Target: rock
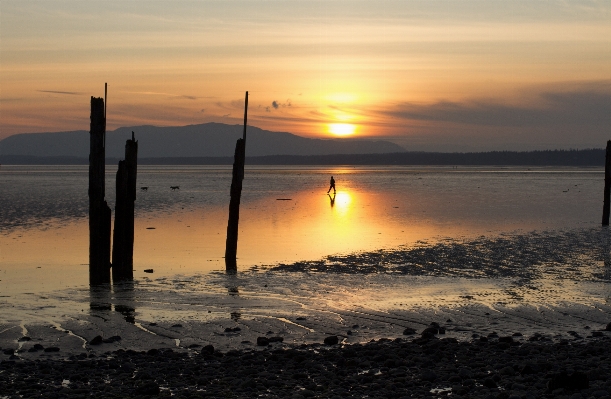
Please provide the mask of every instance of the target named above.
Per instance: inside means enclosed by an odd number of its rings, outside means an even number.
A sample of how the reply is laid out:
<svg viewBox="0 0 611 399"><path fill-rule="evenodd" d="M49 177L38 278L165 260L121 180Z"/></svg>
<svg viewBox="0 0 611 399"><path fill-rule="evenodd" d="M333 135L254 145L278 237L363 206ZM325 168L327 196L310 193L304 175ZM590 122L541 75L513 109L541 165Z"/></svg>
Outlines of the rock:
<svg viewBox="0 0 611 399"><path fill-rule="evenodd" d="M416 334L416 330L412 328L408 328L410 327L406 328L403 332L403 335L412 335Z"/></svg>
<svg viewBox="0 0 611 399"><path fill-rule="evenodd" d="M434 335L438 333L438 328L434 327L428 327L420 334L424 337L425 334L430 334Z"/></svg>
<svg viewBox="0 0 611 399"><path fill-rule="evenodd" d="M40 344L36 344L32 347L35 349L38 350L42 350L45 348Z"/></svg>
<svg viewBox="0 0 611 399"><path fill-rule="evenodd" d="M339 340L339 339L337 336L333 335L334 336L329 336L324 339L324 344L327 345L334 345L338 344Z"/></svg>
<svg viewBox="0 0 611 399"><path fill-rule="evenodd" d="M297 317L296 320L301 321L306 320L306 318L304 317Z"/></svg>
<svg viewBox="0 0 611 399"><path fill-rule="evenodd" d="M60 350L60 348L58 347L48 347L44 349L44 352L59 352Z"/></svg>
<svg viewBox="0 0 611 399"><path fill-rule="evenodd" d="M152 348L154 349L151 349L147 351L147 355L154 356L155 356L159 355L160 351L158 349Z"/></svg>
<svg viewBox="0 0 611 399"><path fill-rule="evenodd" d="M551 379L547 383L547 388L550 393L558 389L576 390L585 389L589 388L589 380L587 374L577 371L570 375L569 376L565 370L563 372L553 375Z"/></svg>
<svg viewBox="0 0 611 399"><path fill-rule="evenodd" d="M203 347L201 351L201 354L205 355L206 354L210 355L214 353L214 349L215 350L213 345L207 345Z"/></svg>
<svg viewBox="0 0 611 399"><path fill-rule="evenodd" d="M180 324L175 324L170 327L174 328L180 328L184 327Z"/></svg>
<svg viewBox="0 0 611 399"><path fill-rule="evenodd" d="M110 337L101 341L104 343L112 343L117 342L121 340L121 337L119 336L112 336Z"/></svg>
<svg viewBox="0 0 611 399"><path fill-rule="evenodd" d="M31 338L27 336L23 336L18 339L18 342L23 342L30 341L31 339Z"/></svg>
<svg viewBox="0 0 611 399"><path fill-rule="evenodd" d="M427 381L432 382L436 380L438 378L437 377L436 373L431 370L425 369L420 375L420 379L424 381Z"/></svg>
<svg viewBox="0 0 611 399"><path fill-rule="evenodd" d="M605 328L606 331L611 331L611 322L607 324Z"/></svg>
<svg viewBox="0 0 611 399"><path fill-rule="evenodd" d="M284 338L282 337L277 336L273 337L269 337L268 339L270 343L279 342L283 342Z"/></svg>
<svg viewBox="0 0 611 399"><path fill-rule="evenodd" d="M159 395L160 391L159 385L157 383L153 382L147 382L142 385L138 386L135 390L135 393L141 395Z"/></svg>
<svg viewBox="0 0 611 399"><path fill-rule="evenodd" d="M257 346L265 346L269 345L270 340L266 337L258 337L257 340Z"/></svg>
<svg viewBox="0 0 611 399"><path fill-rule="evenodd" d="M593 336L591 337L600 337L604 336L603 332L601 331L592 331L591 335Z"/></svg>
<svg viewBox="0 0 611 399"><path fill-rule="evenodd" d="M90 341L89 340L89 345L99 345L103 343L103 338L99 335L95 337Z"/></svg>
<svg viewBox="0 0 611 399"><path fill-rule="evenodd" d="M512 336L502 336L504 337L499 337L498 342L512 343L514 342Z"/></svg>
<svg viewBox="0 0 611 399"><path fill-rule="evenodd" d="M152 273L155 271L152 269L144 269L144 272L147 273Z"/></svg>
<svg viewBox="0 0 611 399"><path fill-rule="evenodd" d="M492 389L497 387L497 385L495 381L491 378L487 378L482 381L482 385L488 388Z"/></svg>
<svg viewBox="0 0 611 399"><path fill-rule="evenodd" d="M3 352L5 355L13 355L15 351L13 350L15 349L7 349L3 350Z"/></svg>

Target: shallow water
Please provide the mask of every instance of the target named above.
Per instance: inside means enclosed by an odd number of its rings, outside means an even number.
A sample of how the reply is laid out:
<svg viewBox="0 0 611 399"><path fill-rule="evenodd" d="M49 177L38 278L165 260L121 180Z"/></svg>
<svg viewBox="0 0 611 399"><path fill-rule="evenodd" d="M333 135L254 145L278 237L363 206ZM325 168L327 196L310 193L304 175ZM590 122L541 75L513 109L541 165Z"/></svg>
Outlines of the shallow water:
<svg viewBox="0 0 611 399"><path fill-rule="evenodd" d="M246 169L241 209L238 254L239 276L230 281L222 272L231 172L229 167L138 167L138 186L148 186L148 191L138 190L136 205L134 265L136 282L134 290L113 292L99 300L88 289L87 167L2 166L0 173L0 320L12 325L66 320L63 314L84 322L81 316L96 317L107 308L94 305L100 301L112 309L124 310L139 323L163 320L186 320L205 323L213 319L243 322L261 317L288 326L296 322L293 316L302 312L319 319L319 325L296 330L331 331L334 322L355 314L383 313L381 324L366 337L379 335L391 324L395 313L402 323L456 313L466 320L466 308L494 309L517 307L537 323L550 326L573 306L600 309L608 303L608 230L600 228L603 171L599 169L518 168L314 167L255 167ZM107 167L106 199L113 209L115 167ZM338 191L334 197L326 194L329 176L334 175ZM588 319L599 324L609 315L605 308ZM553 307L551 318L541 316L540 306ZM517 325L519 318L510 317L506 328ZM580 319L560 323L575 327ZM145 274L143 270L153 268L154 274Z"/></svg>

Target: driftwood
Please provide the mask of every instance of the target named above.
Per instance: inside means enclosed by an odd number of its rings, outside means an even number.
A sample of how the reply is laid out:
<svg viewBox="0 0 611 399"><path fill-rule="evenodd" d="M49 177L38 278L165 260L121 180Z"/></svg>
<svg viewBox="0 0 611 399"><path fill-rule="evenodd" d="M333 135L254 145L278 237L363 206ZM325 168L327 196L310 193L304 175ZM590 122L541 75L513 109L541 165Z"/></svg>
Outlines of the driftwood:
<svg viewBox="0 0 611 399"><path fill-rule="evenodd" d="M232 180L230 192L230 197L229 214L227 231L225 256L226 272L233 273L237 273L237 251L238 233L239 211L242 187L242 183L244 176L245 152L247 118L248 100L248 92L246 92L245 99L244 127L243 134L243 138L237 140L236 144L232 174Z"/></svg>
<svg viewBox="0 0 611 399"><path fill-rule="evenodd" d="M110 244L111 222L111 212L105 200L105 130L106 124L104 99L91 97L89 176L89 231L90 235L89 258L89 269L90 285L110 284Z"/></svg>

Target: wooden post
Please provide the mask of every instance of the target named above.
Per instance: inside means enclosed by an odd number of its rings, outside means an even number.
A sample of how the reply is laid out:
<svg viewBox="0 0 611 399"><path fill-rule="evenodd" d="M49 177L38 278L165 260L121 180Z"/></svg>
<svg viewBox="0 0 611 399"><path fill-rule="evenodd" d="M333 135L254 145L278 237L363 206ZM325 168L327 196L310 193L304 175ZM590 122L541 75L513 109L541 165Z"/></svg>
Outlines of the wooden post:
<svg viewBox="0 0 611 399"><path fill-rule="evenodd" d="M242 183L244 176L245 152L248 99L248 92L246 92L245 99L245 106L244 123L243 138L237 140L236 144L232 174L232 180L230 192L230 200L228 224L227 231L225 256L226 272L233 273L237 273L237 251L238 233L239 211L242 187Z"/></svg>
<svg viewBox="0 0 611 399"><path fill-rule="evenodd" d="M132 131L132 139L126 141L125 152L125 160L119 162L119 166L116 177L116 194L115 223L113 239L112 264L112 269L113 283L133 280L133 255L134 233L134 203L136 198L137 156L138 144L134 137L134 133Z"/></svg>
<svg viewBox="0 0 611 399"><path fill-rule="evenodd" d="M111 221L111 211L104 199L105 193L105 129L106 125L104 99L91 97L90 136L89 179L89 231L90 235L89 264L90 285L110 284L110 243Z"/></svg>
<svg viewBox="0 0 611 399"><path fill-rule="evenodd" d="M609 226L611 195L611 140L607 141L605 160L605 176L604 197L604 201L602 223L603 226Z"/></svg>

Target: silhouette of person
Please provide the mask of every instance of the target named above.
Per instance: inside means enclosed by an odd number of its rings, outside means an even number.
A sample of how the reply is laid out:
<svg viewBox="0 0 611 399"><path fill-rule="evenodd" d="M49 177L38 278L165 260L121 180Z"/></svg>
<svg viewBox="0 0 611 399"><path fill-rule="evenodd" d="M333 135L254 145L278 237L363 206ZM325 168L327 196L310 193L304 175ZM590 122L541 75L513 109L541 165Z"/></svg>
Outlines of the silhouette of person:
<svg viewBox="0 0 611 399"><path fill-rule="evenodd" d="M334 206L335 198L336 195L334 191L334 195L332 197L331 195L327 193L330 199L330 204L332 208Z"/></svg>
<svg viewBox="0 0 611 399"><path fill-rule="evenodd" d="M327 190L327 194L329 193L332 188L335 194L336 193L335 182L334 178L332 177L334 176L331 176L330 181L330 186L328 192Z"/></svg>

